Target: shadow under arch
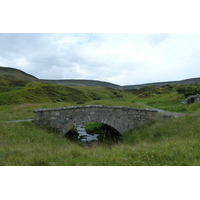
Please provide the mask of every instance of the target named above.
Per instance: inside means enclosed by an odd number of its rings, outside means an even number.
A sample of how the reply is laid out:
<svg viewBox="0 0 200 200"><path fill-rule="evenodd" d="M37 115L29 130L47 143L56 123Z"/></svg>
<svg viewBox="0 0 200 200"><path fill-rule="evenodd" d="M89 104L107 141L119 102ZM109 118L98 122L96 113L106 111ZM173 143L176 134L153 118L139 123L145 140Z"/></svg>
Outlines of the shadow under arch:
<svg viewBox="0 0 200 200"><path fill-rule="evenodd" d="M83 123L79 125L74 125L74 127L68 131L65 135L67 138L74 141L91 142L95 141L102 142L118 143L118 142L122 141L122 134L113 127L105 123L103 123L95 121L91 121L89 122ZM91 139L93 138L94 140Z"/></svg>
<svg viewBox="0 0 200 200"><path fill-rule="evenodd" d="M94 133L99 134L99 141L110 140L114 142L119 142L119 140L122 136L115 128L105 123L103 123L92 121L93 122L89 122L85 124L86 128L86 131L89 133Z"/></svg>

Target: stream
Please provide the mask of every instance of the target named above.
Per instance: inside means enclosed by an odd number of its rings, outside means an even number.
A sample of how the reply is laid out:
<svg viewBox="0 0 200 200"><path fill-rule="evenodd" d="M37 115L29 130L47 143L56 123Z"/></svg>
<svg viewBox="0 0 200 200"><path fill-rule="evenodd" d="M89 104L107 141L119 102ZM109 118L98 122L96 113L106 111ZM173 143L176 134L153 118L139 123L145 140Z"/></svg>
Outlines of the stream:
<svg viewBox="0 0 200 200"><path fill-rule="evenodd" d="M78 139L82 141L80 142L93 142L98 141L98 135L100 134L89 134L87 133L85 128L84 125L78 125L76 128L79 135L78 134Z"/></svg>

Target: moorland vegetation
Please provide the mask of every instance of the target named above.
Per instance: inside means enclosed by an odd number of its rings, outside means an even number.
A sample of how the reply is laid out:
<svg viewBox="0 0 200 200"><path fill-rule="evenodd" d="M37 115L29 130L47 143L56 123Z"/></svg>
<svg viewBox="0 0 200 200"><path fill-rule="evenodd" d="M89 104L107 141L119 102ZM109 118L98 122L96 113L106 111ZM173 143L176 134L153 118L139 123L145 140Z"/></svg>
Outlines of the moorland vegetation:
<svg viewBox="0 0 200 200"><path fill-rule="evenodd" d="M0 73L0 165L8 166L29 165L49 165L53 166L64 165L73 165L85 166L96 165L100 166L104 165L109 166L119 165L130 166L141 166L188 165L200 165L200 128L199 124L200 120L200 103L186 105L179 102L185 98L190 94L199 93L200 89L200 85L196 83L190 84L171 85L169 84L161 86L153 85L147 86L137 89L124 89L101 87L97 87L65 86L43 82L34 77L28 78L20 77L14 73L14 75L7 73ZM10 121L28 119L32 119L34 110L39 108L62 107L71 106L73 105L98 105L121 106L140 108L155 108L178 113L184 113L183 116L176 118L161 118L138 129L128 131L118 143L105 142L100 145L86 146L80 143L72 142L54 131L41 129L35 126L33 122L7 122ZM94 123L87 125L88 130L93 131L102 129Z"/></svg>

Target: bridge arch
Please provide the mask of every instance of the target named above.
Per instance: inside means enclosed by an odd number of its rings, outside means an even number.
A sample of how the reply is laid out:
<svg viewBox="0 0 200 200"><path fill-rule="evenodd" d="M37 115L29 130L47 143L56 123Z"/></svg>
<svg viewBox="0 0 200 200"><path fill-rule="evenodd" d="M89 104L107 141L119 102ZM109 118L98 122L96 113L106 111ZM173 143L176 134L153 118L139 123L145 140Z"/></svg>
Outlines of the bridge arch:
<svg viewBox="0 0 200 200"><path fill-rule="evenodd" d="M34 111L34 120L35 124L41 127L47 127L57 129L64 135L71 129L75 126L82 124L86 124L88 122L94 122L92 121L103 123L108 125L112 127L122 134L128 130L139 127L147 121L154 119L157 112L156 110L148 109L141 109L125 107L117 106L113 106L91 105L86 106L74 106L59 108L39 109Z"/></svg>
<svg viewBox="0 0 200 200"><path fill-rule="evenodd" d="M116 128L111 125L113 124L106 123L102 120L96 121L98 120L88 120L87 122L83 122L83 120L80 124L78 123L75 124L71 123L72 124L68 126L70 127L64 129L67 130L68 133L68 129L70 130L74 128L77 128L79 126L85 126L87 123L96 122L100 123L105 125L111 129L113 129L114 132L119 132L117 133L121 134Z"/></svg>
<svg viewBox="0 0 200 200"><path fill-rule="evenodd" d="M79 139L82 141L88 141L97 140L101 142L104 141L110 141L117 142L122 141L122 134L120 133L114 128L107 124L99 122L93 121L89 122L88 122L85 124L83 123L73 127L73 129L70 129L64 136L69 139L75 141L78 139Z"/></svg>

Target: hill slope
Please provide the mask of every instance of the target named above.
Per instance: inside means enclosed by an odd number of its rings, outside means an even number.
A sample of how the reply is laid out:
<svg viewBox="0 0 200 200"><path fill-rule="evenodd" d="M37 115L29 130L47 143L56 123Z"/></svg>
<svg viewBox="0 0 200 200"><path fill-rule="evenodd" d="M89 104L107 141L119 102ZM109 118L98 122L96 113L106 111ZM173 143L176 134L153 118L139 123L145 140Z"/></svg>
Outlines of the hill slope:
<svg viewBox="0 0 200 200"><path fill-rule="evenodd" d="M114 84L108 82L93 80L81 80L75 79L57 80L51 80L39 79L33 76L18 69L7 67L1 67L0 65L0 84L2 81L3 80L10 83L13 82L23 81L40 81L55 84L67 86L83 86L102 87L106 87L117 88L122 89L122 87L120 85Z"/></svg>
<svg viewBox="0 0 200 200"><path fill-rule="evenodd" d="M35 77L18 69L6 67L0 67L0 78L3 79L17 79L31 81L38 81L40 80Z"/></svg>
<svg viewBox="0 0 200 200"><path fill-rule="evenodd" d="M85 86L100 87L104 87L119 88L123 88L119 85L113 84L108 82L92 80L71 79L61 80L48 80L42 79L40 80L46 82L50 83L62 85L67 86Z"/></svg>
<svg viewBox="0 0 200 200"><path fill-rule="evenodd" d="M0 67L0 88L3 87L7 87L7 85L19 86L23 85L28 82L36 81L51 83L66 86L78 86L107 87L119 89L136 89L147 86L154 85L158 86L165 85L169 84L169 85L190 84L196 83L200 83L200 77L198 78L194 78L177 81L159 82L142 84L134 85L128 85L122 86L115 84L103 81L91 80L83 80L73 79L57 80L39 79L33 76L18 69L6 67Z"/></svg>
<svg viewBox="0 0 200 200"><path fill-rule="evenodd" d="M107 99L120 98L121 98L128 93L124 90L116 89L112 88L96 87L70 87L66 86L47 83L41 82L31 82L27 83L23 86L18 87L10 88L7 90L1 91L0 89L0 105L22 104L25 103L35 103L68 102L76 102L77 104L81 104L87 101Z"/></svg>
<svg viewBox="0 0 200 200"><path fill-rule="evenodd" d="M122 87L125 89L136 89L141 88L147 86L153 85L160 86L170 84L168 85L172 85L187 84L200 83L200 78L190 78L192 79L187 79L178 81L174 81L162 82L148 83L144 84L132 85L128 85Z"/></svg>
<svg viewBox="0 0 200 200"><path fill-rule="evenodd" d="M12 68L4 67L0 67L0 92L4 92L9 91L15 88L20 87L26 86L25 85L29 82L39 82L40 80L35 77L20 70Z"/></svg>
<svg viewBox="0 0 200 200"><path fill-rule="evenodd" d="M78 85L85 86L87 85L92 86L96 86L94 87L69 87L64 84L58 84L63 81L61 80L57 82L51 81L55 84L40 80L35 77L17 69L4 67L0 67L0 105L18 104L27 103L36 103L59 102L72 102L83 103L89 100L96 100L117 98L121 98L126 91L115 88L115 89L111 87L119 87L113 84L99 81L90 81L84 80L80 81ZM97 86L102 86L98 88Z"/></svg>

